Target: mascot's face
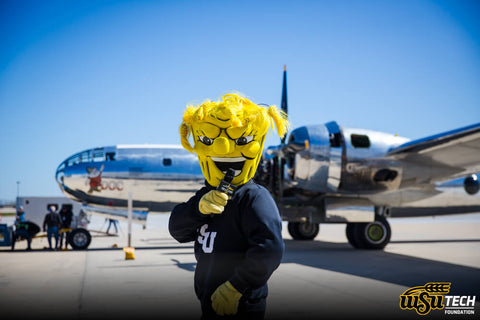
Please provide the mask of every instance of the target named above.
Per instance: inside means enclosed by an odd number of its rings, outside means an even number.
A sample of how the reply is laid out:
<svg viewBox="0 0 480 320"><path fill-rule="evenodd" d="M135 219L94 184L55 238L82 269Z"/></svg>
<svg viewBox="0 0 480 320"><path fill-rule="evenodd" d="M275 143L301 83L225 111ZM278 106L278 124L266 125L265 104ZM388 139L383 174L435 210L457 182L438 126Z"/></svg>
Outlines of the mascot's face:
<svg viewBox="0 0 480 320"><path fill-rule="evenodd" d="M274 106L272 110L258 106L247 99L234 94L224 95L222 102L212 102L208 101L197 107L189 106L184 115L184 121L181 127L182 145L188 150L197 153L203 174L209 184L216 187L224 177L227 169L231 168L235 170L235 174L232 184L237 185L244 184L254 176L260 160L266 135L274 120L272 114L282 120L286 131L286 121ZM187 139L189 134L193 135L194 144L193 149Z"/></svg>
<svg viewBox="0 0 480 320"><path fill-rule="evenodd" d="M265 133L255 129L244 126L238 127L231 126L231 120L224 121L207 117L206 121L197 124L192 126L194 141L194 151L197 155L204 175L210 185L217 186L223 178L228 168L235 169L235 176L232 182L235 186L245 183L253 177L261 157L265 137Z"/></svg>

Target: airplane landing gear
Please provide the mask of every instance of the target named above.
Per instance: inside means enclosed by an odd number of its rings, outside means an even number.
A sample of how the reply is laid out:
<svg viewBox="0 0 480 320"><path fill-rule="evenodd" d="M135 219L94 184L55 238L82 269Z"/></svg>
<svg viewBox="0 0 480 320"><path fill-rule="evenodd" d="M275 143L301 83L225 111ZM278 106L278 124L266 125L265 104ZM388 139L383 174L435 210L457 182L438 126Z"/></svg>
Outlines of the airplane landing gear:
<svg viewBox="0 0 480 320"><path fill-rule="evenodd" d="M289 222L288 225L288 229L289 233L295 241L296 240L312 240L318 235L319 231L319 224L315 223L303 222Z"/></svg>
<svg viewBox="0 0 480 320"><path fill-rule="evenodd" d="M391 234L391 229L388 222L384 216L375 215L375 221L368 223L347 223L346 231L346 235L349 242L352 246L358 249L383 249L387 245L390 240Z"/></svg>
<svg viewBox="0 0 480 320"><path fill-rule="evenodd" d="M78 228L71 231L68 241L72 248L78 250L82 250L87 249L91 241L91 237L90 233L86 230L81 228Z"/></svg>

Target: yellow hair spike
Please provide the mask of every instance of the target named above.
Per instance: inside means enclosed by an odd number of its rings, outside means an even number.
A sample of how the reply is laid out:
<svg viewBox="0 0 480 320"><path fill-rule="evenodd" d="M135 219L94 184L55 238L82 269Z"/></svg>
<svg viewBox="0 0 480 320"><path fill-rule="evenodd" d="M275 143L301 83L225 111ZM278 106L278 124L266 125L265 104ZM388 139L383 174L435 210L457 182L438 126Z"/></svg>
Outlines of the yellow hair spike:
<svg viewBox="0 0 480 320"><path fill-rule="evenodd" d="M190 125L193 121L194 113L196 112L196 108L193 106L189 105L185 111L183 115L183 122L186 124Z"/></svg>
<svg viewBox="0 0 480 320"><path fill-rule="evenodd" d="M198 121L202 121L203 120L205 115L205 110L204 110L205 108L203 103L197 110L196 115Z"/></svg>
<svg viewBox="0 0 480 320"><path fill-rule="evenodd" d="M181 143L183 147L191 153L193 153L193 148L190 143L188 139L190 135L191 131L190 126L188 125L184 122L181 123L179 130L181 139Z"/></svg>
<svg viewBox="0 0 480 320"><path fill-rule="evenodd" d="M242 126L242 122L238 117L234 117L232 121L232 125L235 127L239 127Z"/></svg>
<svg viewBox="0 0 480 320"><path fill-rule="evenodd" d="M277 107L273 105L268 108L268 113L273 120L275 124L277 131L278 134L281 138L284 137L287 132L289 123L288 124L287 116L283 111L279 111Z"/></svg>

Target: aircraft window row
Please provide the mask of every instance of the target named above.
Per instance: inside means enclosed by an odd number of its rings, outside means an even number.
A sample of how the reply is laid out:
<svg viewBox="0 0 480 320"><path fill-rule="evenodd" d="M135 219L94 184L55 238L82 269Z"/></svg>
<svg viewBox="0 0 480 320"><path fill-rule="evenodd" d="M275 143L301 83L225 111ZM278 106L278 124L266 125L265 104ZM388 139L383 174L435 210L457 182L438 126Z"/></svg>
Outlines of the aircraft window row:
<svg viewBox="0 0 480 320"><path fill-rule="evenodd" d="M72 166L81 163L92 162L115 161L115 152L110 152L104 153L103 150L88 150L73 156L66 161L66 165L68 166Z"/></svg>
<svg viewBox="0 0 480 320"><path fill-rule="evenodd" d="M80 155L80 160L81 162L85 162L89 161L89 154L85 152Z"/></svg>
<svg viewBox="0 0 480 320"><path fill-rule="evenodd" d="M80 163L80 158L77 156L75 156L68 159L67 166L70 166Z"/></svg>
<svg viewBox="0 0 480 320"><path fill-rule="evenodd" d="M93 154L93 161L95 162L99 162L104 161L104 156L103 151L94 151Z"/></svg>
<svg viewBox="0 0 480 320"><path fill-rule="evenodd" d="M171 166L172 164L172 160L169 158L164 158L163 161L163 165L166 166Z"/></svg>

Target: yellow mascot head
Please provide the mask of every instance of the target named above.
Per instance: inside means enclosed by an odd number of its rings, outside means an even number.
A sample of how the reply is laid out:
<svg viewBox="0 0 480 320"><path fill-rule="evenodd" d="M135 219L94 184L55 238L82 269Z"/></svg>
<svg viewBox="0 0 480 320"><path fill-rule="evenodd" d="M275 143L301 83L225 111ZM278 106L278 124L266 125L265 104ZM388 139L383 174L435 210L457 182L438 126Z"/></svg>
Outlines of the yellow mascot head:
<svg viewBox="0 0 480 320"><path fill-rule="evenodd" d="M253 178L261 157L266 134L275 124L279 136L283 137L286 133L288 125L286 115L273 106L267 108L259 106L246 98L234 93L223 95L218 102L208 100L199 105L189 105L183 115L183 121L180 127L181 142L184 148L197 154L203 174L210 185L216 187L224 177L226 171L230 168L235 169L235 176L231 184L241 185ZM194 143L193 148L188 140L192 134Z"/></svg>

